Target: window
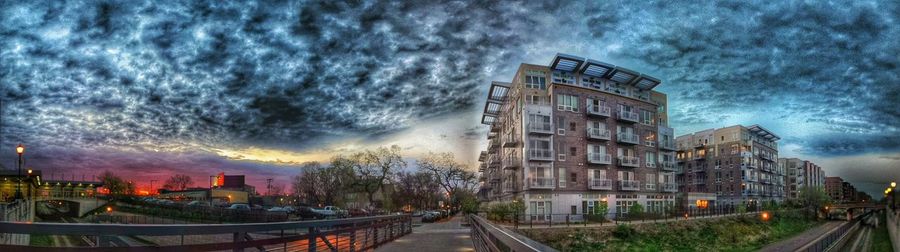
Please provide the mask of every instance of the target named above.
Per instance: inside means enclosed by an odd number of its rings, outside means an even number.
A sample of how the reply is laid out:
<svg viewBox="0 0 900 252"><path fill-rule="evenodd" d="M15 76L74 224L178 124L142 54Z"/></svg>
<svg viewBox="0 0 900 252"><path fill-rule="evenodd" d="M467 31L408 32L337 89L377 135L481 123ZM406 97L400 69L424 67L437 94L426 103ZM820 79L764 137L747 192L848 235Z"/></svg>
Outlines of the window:
<svg viewBox="0 0 900 252"><path fill-rule="evenodd" d="M558 143L558 160L561 161L565 161L566 159L566 144L562 142Z"/></svg>
<svg viewBox="0 0 900 252"><path fill-rule="evenodd" d="M546 97L544 96L538 95L534 95L528 94L530 95L526 95L526 103L531 104L535 104L544 105L548 104L546 101Z"/></svg>
<svg viewBox="0 0 900 252"><path fill-rule="evenodd" d="M576 125L578 125L574 122L570 122L570 130L574 132L575 130L576 132Z"/></svg>
<svg viewBox="0 0 900 252"><path fill-rule="evenodd" d="M528 70L530 71L526 71L525 80L524 80L526 88L530 88L539 89L543 90L546 89L546 73L539 71L532 71Z"/></svg>
<svg viewBox="0 0 900 252"><path fill-rule="evenodd" d="M573 74L568 72L556 71L555 70L552 74L553 82L556 83L574 85L576 84L576 79L575 79Z"/></svg>
<svg viewBox="0 0 900 252"><path fill-rule="evenodd" d="M569 151L569 155L572 156L576 156L577 154L577 147L570 147Z"/></svg>
<svg viewBox="0 0 900 252"><path fill-rule="evenodd" d="M558 129L557 133L560 135L564 135L566 134L565 125L566 120L565 117L559 116L558 119L558 124L557 122Z"/></svg>
<svg viewBox="0 0 900 252"><path fill-rule="evenodd" d="M656 153L652 152L646 152L645 155L645 161L648 167L655 167L656 163Z"/></svg>
<svg viewBox="0 0 900 252"><path fill-rule="evenodd" d="M575 183L577 182L577 173L571 173L570 176L570 182Z"/></svg>
<svg viewBox="0 0 900 252"><path fill-rule="evenodd" d="M641 123L644 124L649 125L653 125L655 122L655 116L653 112L646 110L641 109L640 111L641 113Z"/></svg>
<svg viewBox="0 0 900 252"><path fill-rule="evenodd" d="M568 95L564 95L560 94L562 95L558 95L557 99L558 103L558 110L563 111L568 111L577 112L579 111L578 107L578 97L576 96Z"/></svg>
<svg viewBox="0 0 900 252"><path fill-rule="evenodd" d="M565 188L567 180L566 179L566 168L558 168L559 176L559 188Z"/></svg>

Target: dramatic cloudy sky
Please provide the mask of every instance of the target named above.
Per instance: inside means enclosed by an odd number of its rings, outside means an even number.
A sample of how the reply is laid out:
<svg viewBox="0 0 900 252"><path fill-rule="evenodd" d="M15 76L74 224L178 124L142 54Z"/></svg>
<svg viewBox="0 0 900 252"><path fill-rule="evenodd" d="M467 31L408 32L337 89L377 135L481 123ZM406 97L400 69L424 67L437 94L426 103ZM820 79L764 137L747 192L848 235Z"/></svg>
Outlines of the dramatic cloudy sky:
<svg viewBox="0 0 900 252"><path fill-rule="evenodd" d="M69 177L90 176L104 170L114 170L143 183L175 173L188 173L201 182L215 172L250 175L249 181L259 186L268 176L285 185L302 161L327 161L331 155L396 144L401 146L410 162L427 151L452 151L462 161L474 165L477 151L485 145L485 127L478 124L480 107L490 80L509 81L519 62L547 64L557 51L626 66L664 80L658 89L670 95L670 120L678 134L735 124L761 124L782 136L781 155L801 157L821 164L829 174L842 176L874 194L887 180L900 178L900 45L900 7L896 1L818 1L685 3L592 1L562 4L557 1L409 2L266 1L234 5L219 1L47 1L2 1L0 12L0 97L2 101L1 164L14 168L14 144L26 143L28 166Z"/></svg>

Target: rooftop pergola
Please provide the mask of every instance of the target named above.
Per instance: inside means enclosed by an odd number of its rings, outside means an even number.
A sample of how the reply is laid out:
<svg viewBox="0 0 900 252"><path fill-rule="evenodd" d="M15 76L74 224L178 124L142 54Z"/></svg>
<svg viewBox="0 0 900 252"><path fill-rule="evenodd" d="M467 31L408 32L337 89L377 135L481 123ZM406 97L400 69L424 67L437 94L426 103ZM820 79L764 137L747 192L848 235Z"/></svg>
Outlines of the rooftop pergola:
<svg viewBox="0 0 900 252"><path fill-rule="evenodd" d="M754 124L754 125L748 127L748 130L753 133L768 140L772 141L776 141L782 139L770 131L758 125Z"/></svg>

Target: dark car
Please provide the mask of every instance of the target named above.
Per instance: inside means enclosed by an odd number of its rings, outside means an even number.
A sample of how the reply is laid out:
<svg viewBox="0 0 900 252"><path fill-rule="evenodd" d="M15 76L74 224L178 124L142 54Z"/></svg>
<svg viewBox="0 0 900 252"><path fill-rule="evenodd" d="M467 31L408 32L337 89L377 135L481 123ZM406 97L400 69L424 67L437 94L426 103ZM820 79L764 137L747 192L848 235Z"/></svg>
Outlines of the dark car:
<svg viewBox="0 0 900 252"><path fill-rule="evenodd" d="M316 219L320 217L318 214L313 211L310 207L304 206L300 206L296 208L296 213L300 218L305 219Z"/></svg>

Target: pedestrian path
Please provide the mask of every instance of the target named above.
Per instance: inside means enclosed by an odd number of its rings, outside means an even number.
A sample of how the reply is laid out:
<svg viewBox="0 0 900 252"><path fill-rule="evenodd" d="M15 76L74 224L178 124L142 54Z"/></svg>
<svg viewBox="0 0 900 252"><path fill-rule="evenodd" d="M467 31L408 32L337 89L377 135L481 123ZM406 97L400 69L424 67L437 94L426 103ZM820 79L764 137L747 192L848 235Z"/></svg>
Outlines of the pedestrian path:
<svg viewBox="0 0 900 252"><path fill-rule="evenodd" d="M462 225L466 218L462 215L456 215L449 220L433 223L424 223L420 226L414 227L412 233L399 238L378 248L374 251L419 251L423 252L428 251L451 251L458 252L475 251L470 234L470 229Z"/></svg>

